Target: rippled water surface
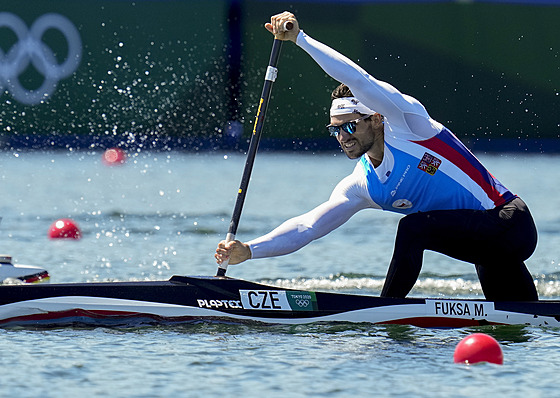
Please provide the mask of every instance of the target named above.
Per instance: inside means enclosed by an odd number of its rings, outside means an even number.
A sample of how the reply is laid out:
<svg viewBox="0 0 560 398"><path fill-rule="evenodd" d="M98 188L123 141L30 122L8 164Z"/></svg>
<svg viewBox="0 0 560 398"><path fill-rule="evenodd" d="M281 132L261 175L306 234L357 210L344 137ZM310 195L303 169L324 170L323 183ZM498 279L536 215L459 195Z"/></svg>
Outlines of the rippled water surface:
<svg viewBox="0 0 560 398"><path fill-rule="evenodd" d="M486 327L467 329L425 329L403 326L339 325L278 327L199 325L121 329L66 328L50 330L0 329L0 396L38 397L83 396L144 397L175 396L318 396L467 397L483 395L536 397L556 395L560 355L559 330L528 327ZM224 153L142 152L130 155L123 167L106 167L99 152L4 152L0 154L0 182L3 188L0 203L0 251L12 255L16 263L38 265L49 270L52 282L168 279L173 274L210 275L216 272L212 251L227 231L245 158L240 154ZM379 294L391 254L398 216L370 209L355 216L342 228L292 255L253 261L229 268L228 275L288 287ZM263 153L258 156L237 236L244 241L268 231L289 217L303 213L327 198L335 184L353 169L355 163L340 155ZM560 157L536 155L478 155L494 175L529 204L540 232L538 249L528 263L542 299L560 298L559 274L560 218L558 211ZM482 296L473 266L426 252L423 273L411 296L478 297ZM462 337L475 331L491 334L502 344L505 360L504 366L486 364L474 366L453 365L453 350ZM77 221L84 235L80 241L51 241L46 236L51 223L65 216Z"/></svg>

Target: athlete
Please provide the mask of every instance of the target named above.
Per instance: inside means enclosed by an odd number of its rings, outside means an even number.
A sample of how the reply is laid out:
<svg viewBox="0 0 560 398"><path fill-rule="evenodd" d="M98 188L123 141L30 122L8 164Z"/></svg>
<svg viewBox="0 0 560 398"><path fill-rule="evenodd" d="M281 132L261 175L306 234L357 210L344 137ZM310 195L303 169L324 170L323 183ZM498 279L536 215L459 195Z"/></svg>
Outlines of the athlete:
<svg viewBox="0 0 560 398"><path fill-rule="evenodd" d="M336 186L328 201L305 214L288 220L270 233L245 243L239 241L219 242L215 256L219 265L228 258L230 264L237 264L246 260L288 254L327 234L344 223L355 213L366 208L382 209L403 214L398 226L393 255L382 291L381 297L405 297L413 287L420 273L424 250L431 250L474 264L487 300L510 300L529 301L538 300L534 282L524 262L536 248L537 232L533 219L525 203L501 184L449 130L430 116L418 100L402 93L388 83L377 80L352 61L304 33L293 14L285 12L274 16L264 27L279 39L292 41L309 54L327 74L342 84L333 91L328 130L337 140L348 158L359 160L353 172ZM284 32L285 22L293 23L293 29Z"/></svg>

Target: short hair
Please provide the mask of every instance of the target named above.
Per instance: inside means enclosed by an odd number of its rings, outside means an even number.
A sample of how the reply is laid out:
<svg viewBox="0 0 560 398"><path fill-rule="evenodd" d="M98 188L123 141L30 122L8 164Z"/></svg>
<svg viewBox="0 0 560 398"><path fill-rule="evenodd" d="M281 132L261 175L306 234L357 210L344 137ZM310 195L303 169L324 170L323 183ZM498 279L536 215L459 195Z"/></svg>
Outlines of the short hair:
<svg viewBox="0 0 560 398"><path fill-rule="evenodd" d="M354 96L349 87L344 84L341 84L338 86L332 91L331 96L331 100L338 99L336 98L352 97Z"/></svg>

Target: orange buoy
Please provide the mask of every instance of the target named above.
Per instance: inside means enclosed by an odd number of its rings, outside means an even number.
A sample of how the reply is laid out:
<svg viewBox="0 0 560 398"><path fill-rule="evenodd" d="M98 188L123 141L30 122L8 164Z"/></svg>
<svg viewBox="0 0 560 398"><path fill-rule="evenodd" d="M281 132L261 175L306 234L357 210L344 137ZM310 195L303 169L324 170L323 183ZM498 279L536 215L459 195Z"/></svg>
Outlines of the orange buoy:
<svg viewBox="0 0 560 398"><path fill-rule="evenodd" d="M120 165L124 164L126 160L126 155L125 151L119 148L110 148L103 153L102 158L103 163L109 166Z"/></svg>

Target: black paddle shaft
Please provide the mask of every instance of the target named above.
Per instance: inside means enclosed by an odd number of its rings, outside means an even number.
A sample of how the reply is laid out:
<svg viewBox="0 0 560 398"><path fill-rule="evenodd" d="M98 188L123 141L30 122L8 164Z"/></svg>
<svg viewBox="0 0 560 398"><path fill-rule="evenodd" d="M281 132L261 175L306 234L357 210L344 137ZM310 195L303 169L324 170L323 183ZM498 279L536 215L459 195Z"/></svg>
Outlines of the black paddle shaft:
<svg viewBox="0 0 560 398"><path fill-rule="evenodd" d="M277 75L277 65L282 45L282 41L275 38L273 44L264 84L257 112L252 135L250 142L245 165L235 205L226 240L228 242L234 240L236 234L244 203L255 159L262 133L266 112L272 89L272 87ZM228 264L226 261L218 266L217 276L225 276Z"/></svg>

